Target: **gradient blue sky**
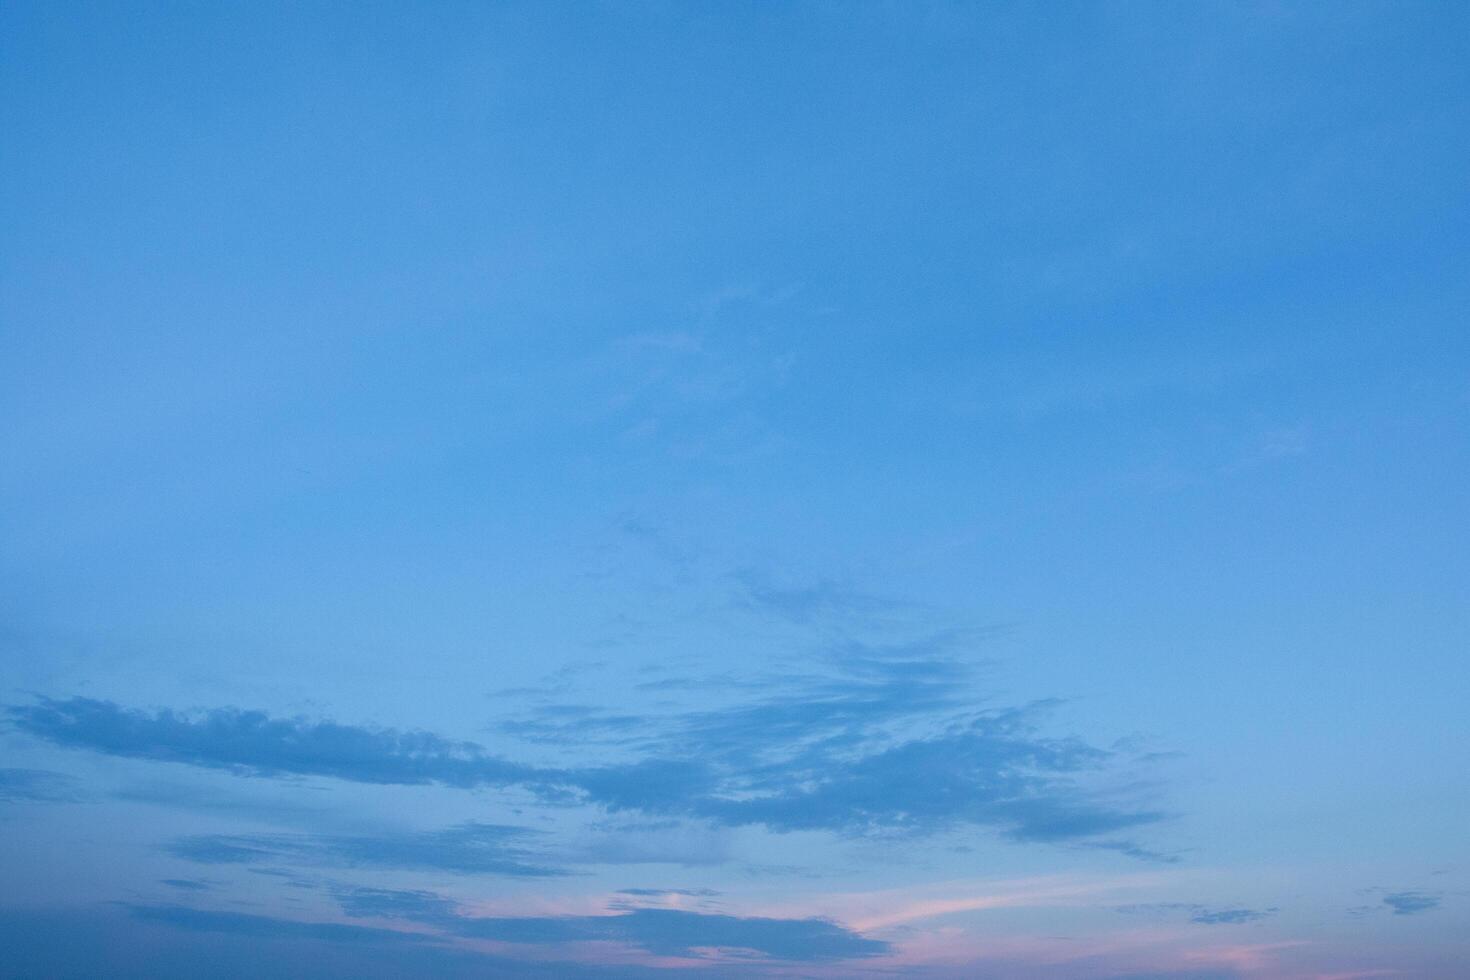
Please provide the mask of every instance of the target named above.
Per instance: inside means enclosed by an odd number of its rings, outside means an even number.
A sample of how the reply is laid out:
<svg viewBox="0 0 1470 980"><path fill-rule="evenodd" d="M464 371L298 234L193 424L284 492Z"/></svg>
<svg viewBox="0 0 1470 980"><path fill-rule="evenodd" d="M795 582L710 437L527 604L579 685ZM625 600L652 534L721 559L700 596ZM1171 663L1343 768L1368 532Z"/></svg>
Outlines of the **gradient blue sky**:
<svg viewBox="0 0 1470 980"><path fill-rule="evenodd" d="M1466 735L1470 447L1470 7L1464 4L76 4L16 2L0 11L0 975L374 976L1457 977L1470 959L1470 741Z"/></svg>

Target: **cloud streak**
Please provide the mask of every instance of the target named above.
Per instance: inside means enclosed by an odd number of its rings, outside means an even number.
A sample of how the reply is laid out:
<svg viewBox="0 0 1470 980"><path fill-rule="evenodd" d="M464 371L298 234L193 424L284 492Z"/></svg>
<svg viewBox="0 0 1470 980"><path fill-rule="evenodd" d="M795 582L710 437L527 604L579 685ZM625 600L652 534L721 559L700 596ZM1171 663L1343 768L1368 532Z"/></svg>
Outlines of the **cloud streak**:
<svg viewBox="0 0 1470 980"><path fill-rule="evenodd" d="M1149 903L1116 907L1115 911L1127 914L1142 914L1186 912L1191 923L1203 925L1233 925L1259 921L1274 916L1279 910L1276 906L1260 910L1236 907L1214 909L1196 903Z"/></svg>
<svg viewBox="0 0 1470 980"><path fill-rule="evenodd" d="M454 903L430 892L355 888L337 896L343 911L352 917L401 919L428 925L455 937L526 945L549 946L587 942L612 942L628 945L657 956L707 958L717 949L725 956L766 958L807 962L832 961L873 957L889 952L889 943L867 938L828 919L748 917L671 909L638 907L603 915L487 917L461 915Z"/></svg>
<svg viewBox="0 0 1470 980"><path fill-rule="evenodd" d="M576 765L532 766L493 755L480 745L427 733L291 718L227 707L192 713L140 710L90 698L46 699L8 709L15 728L52 744L119 756L223 770L254 777L326 777L371 784L436 785L460 789L486 787L525 792L545 806L589 806L730 827L761 825L773 831L824 831L851 836L875 834L924 835L964 827L985 828L1019 842L1087 842L1138 857L1161 857L1116 834L1163 820L1164 811L1132 802L1108 782L1113 755L1076 738L1043 736L1040 728L1055 704L1046 701L1007 709L981 708L965 665L935 654L939 642L881 649L855 644L838 651L826 672L775 675L734 703L691 711L610 713L585 704L544 705L501 726L509 734L575 752ZM588 764L598 751L614 760Z"/></svg>
<svg viewBox="0 0 1470 980"><path fill-rule="evenodd" d="M349 867L437 870L463 874L486 874L526 878L559 876L568 872L538 859L527 845L540 836L537 832L518 827L471 822L439 830L363 835L272 834L186 836L171 843L167 849L177 857L204 864L246 864L268 862L287 862Z"/></svg>
<svg viewBox="0 0 1470 980"><path fill-rule="evenodd" d="M308 922L242 913L213 911L173 905L163 906L131 905L128 910L137 918L190 930L227 933L254 937L316 940L336 943L417 944L432 942L433 938L413 933L338 923Z"/></svg>
<svg viewBox="0 0 1470 980"><path fill-rule="evenodd" d="M1357 906L1347 909L1348 913L1357 916L1388 912L1398 916L1407 916L1420 914L1437 909L1442 903L1443 897L1442 893L1411 890L1384 893L1380 904ZM1386 891L1377 887L1364 890L1369 893Z"/></svg>
<svg viewBox="0 0 1470 980"><path fill-rule="evenodd" d="M864 593L830 580L824 580L804 585L781 585L756 572L748 570L734 576L739 587L738 601L745 608L798 624L832 620L861 622L880 615L889 615L911 609L911 604L885 597Z"/></svg>
<svg viewBox="0 0 1470 980"><path fill-rule="evenodd" d="M117 756L183 764L256 776L325 776L366 783L410 785L436 783L463 788L487 785L535 784L537 771L488 756L477 744L448 740L426 732L408 732L291 718L271 718L263 712L224 708L188 715L165 709L153 713L121 707L112 702L79 697L60 700L42 697L34 704L9 708L12 723L22 731L60 746L86 749Z"/></svg>
<svg viewBox="0 0 1470 980"><path fill-rule="evenodd" d="M0 768L0 802L73 802L79 799L75 780L70 776L52 771L17 768Z"/></svg>
<svg viewBox="0 0 1470 980"><path fill-rule="evenodd" d="M1383 899L1383 903L1391 909L1394 915L1413 915L1438 908L1441 903L1441 897L1435 894L1411 891L1389 893Z"/></svg>

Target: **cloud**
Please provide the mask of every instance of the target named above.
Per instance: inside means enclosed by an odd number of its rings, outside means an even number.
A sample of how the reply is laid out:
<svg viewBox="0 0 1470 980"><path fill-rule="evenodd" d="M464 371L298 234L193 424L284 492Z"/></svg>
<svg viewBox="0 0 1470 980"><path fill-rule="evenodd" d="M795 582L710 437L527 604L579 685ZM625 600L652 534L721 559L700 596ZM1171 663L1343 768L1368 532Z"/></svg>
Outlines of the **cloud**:
<svg viewBox="0 0 1470 980"><path fill-rule="evenodd" d="M0 768L0 802L74 802L80 798L76 788L76 780L64 774L50 771L18 768Z"/></svg>
<svg viewBox="0 0 1470 980"><path fill-rule="evenodd" d="M660 908L633 908L606 915L504 917L478 917L459 914L454 903L429 892L356 889L338 896L344 912L355 917L400 918L429 925L457 937L530 945L558 945L583 942L614 942L630 945L657 956L698 957L713 949L784 960L815 962L871 957L889 952L889 943L862 936L834 922L819 918L792 919L736 916Z"/></svg>
<svg viewBox="0 0 1470 980"><path fill-rule="evenodd" d="M849 835L924 835L967 826L986 828L1018 842L1089 843L1143 859L1168 859L1116 834L1163 820L1164 811L1133 802L1109 782L1114 754L1073 737L1047 737L1040 730L1056 703L1039 702L1015 708L985 708L970 684L971 667L942 654L961 634L944 634L906 645L847 644L819 672L779 674L761 678L763 687L735 691L738 700L715 707L684 711L609 713L588 704L542 705L501 725L511 735L576 751L576 764L560 768L526 765L493 756L479 745L421 732L355 726L224 708L187 714L165 710L151 713L88 698L48 699L8 709L16 728L54 744L118 755L225 770L251 776L324 776L373 784L437 784L453 788L494 787L523 791L548 806L587 806L726 827L760 825L777 832L809 830ZM418 851L457 845L423 841ZM616 761L596 762L595 749Z"/></svg>
<svg viewBox="0 0 1470 980"><path fill-rule="evenodd" d="M195 879L181 879L172 878L168 879L161 879L160 883L179 890L196 891L208 890L212 887L208 882Z"/></svg>
<svg viewBox="0 0 1470 980"><path fill-rule="evenodd" d="M706 888L687 889L675 888L666 889L652 888L624 888L616 891L608 903L608 910L630 911L648 907L664 907L707 911L720 909L723 903L717 900L723 893L717 890Z"/></svg>
<svg viewBox="0 0 1470 980"><path fill-rule="evenodd" d="M263 915L208 911L169 905L106 905L83 908L36 910L0 909L0 976L35 977L146 977L155 980L207 977L310 977L351 979L401 977L470 978L505 977L563 980L578 977L609 977L609 970L567 962L538 963L508 960L427 936L351 924L305 923ZM653 978L661 974L629 967L618 969L613 976Z"/></svg>
<svg viewBox="0 0 1470 980"><path fill-rule="evenodd" d="M420 921L447 921L456 916L456 903L431 892L416 890L412 891L365 888L338 889L336 898L344 913L353 918L384 918Z"/></svg>
<svg viewBox="0 0 1470 980"><path fill-rule="evenodd" d="M640 888L627 888L618 890L617 894L638 897L661 897L674 896L697 897L711 897L721 895L719 891L705 888L697 889L662 889Z"/></svg>
<svg viewBox="0 0 1470 980"><path fill-rule="evenodd" d="M1442 904L1442 893L1411 890L1385 893L1380 904L1357 906L1346 909L1351 914L1357 916L1389 912L1395 915L1413 915L1436 909ZM1380 887L1364 889L1364 893L1372 894L1387 891Z"/></svg>
<svg viewBox="0 0 1470 980"><path fill-rule="evenodd" d="M1395 915L1411 915L1435 909L1441 904L1441 897L1435 894L1413 891L1405 891L1387 894L1383 899L1383 903L1390 908Z"/></svg>
<svg viewBox="0 0 1470 980"><path fill-rule="evenodd" d="M128 905L128 910L137 918L190 930L228 933L253 937L322 940L337 943L398 943L420 944L434 940L421 934L334 923L307 922L241 913L204 910L181 906L160 906Z"/></svg>
<svg viewBox="0 0 1470 980"><path fill-rule="evenodd" d="M718 865L730 861L733 855L733 835L730 829L710 826L700 822L666 818L657 820L604 820L593 823L585 832L558 849L559 860L573 864L644 864L651 863L674 864L686 867Z"/></svg>
<svg viewBox="0 0 1470 980"><path fill-rule="evenodd" d="M968 685L970 667L934 653L947 636L909 647L877 648L852 643L837 654L833 671L825 674L786 674L767 678L764 695L717 708L662 716L650 714L634 725L621 713L600 728L598 715L578 714L573 720L537 711L537 735L545 742L608 744L630 751L663 755L637 764L576 771L575 778L589 796L610 809L631 809L684 814L731 826L762 824L774 830L829 830L849 834L874 832L929 833L965 824L994 827L1018 841L1078 841L1158 821L1163 812L1127 805L1085 788L1079 777L1099 775L1113 756L1076 738L1043 738L1038 728L1055 703L1041 702L1015 709L980 710ZM1127 841L1112 841L1110 848L1161 857Z"/></svg>
<svg viewBox="0 0 1470 980"><path fill-rule="evenodd" d="M1149 903L1114 907L1114 911L1127 914L1149 914L1179 912L1187 912L1191 923L1206 925L1222 925L1241 924L1273 917L1280 910L1275 907L1258 910L1237 907L1233 908L1213 909L1196 903Z"/></svg>
<svg viewBox="0 0 1470 980"><path fill-rule="evenodd" d="M670 909L643 908L615 915L526 918L477 918L463 920L460 935L513 943L552 944L589 941L610 941L631 944L659 956L694 956L706 949L742 950L780 960L819 961L868 957L886 953L890 946L885 941L868 939L824 919L776 919L699 913Z"/></svg>
<svg viewBox="0 0 1470 980"><path fill-rule="evenodd" d="M898 612L911 607L909 603L857 591L833 581L825 580L806 585L794 586L778 586L767 577L753 571L744 571L734 576L739 587L738 602L746 608L803 625L822 618L842 621L865 620L877 615Z"/></svg>
<svg viewBox="0 0 1470 980"><path fill-rule="evenodd" d="M762 823L777 830L837 829L848 832L887 831L927 833L964 824L993 826L1016 841L1047 842L1077 840L1162 820L1163 813L1112 806L1069 784L1065 776L1098 760L1095 751L1077 742L1029 739L1024 715L1001 715L978 718L954 733L905 742L823 771L817 754L760 786L768 791L754 798L702 800L699 814L730 824Z"/></svg>
<svg viewBox="0 0 1470 980"><path fill-rule="evenodd" d="M1125 840L1106 840L1104 841L1091 841L1078 845L1089 849L1114 851L1136 859L1150 862L1171 864L1178 863L1181 859L1178 854L1165 853L1144 847L1134 842Z"/></svg>
<svg viewBox="0 0 1470 980"><path fill-rule="evenodd" d="M320 880L307 877L279 868L271 868L252 867L245 869L250 873L258 876L272 878L283 882L286 886L299 889L310 890L319 888L321 884Z"/></svg>
<svg viewBox="0 0 1470 980"><path fill-rule="evenodd" d="M1199 924L1215 925L1220 924L1238 924L1260 920L1273 916L1278 911L1275 907L1262 910L1257 910L1238 908L1215 910L1199 910L1190 916L1190 921Z"/></svg>
<svg viewBox="0 0 1470 980"><path fill-rule="evenodd" d="M526 844L541 835L525 828L470 822L440 830L358 835L276 834L190 836L178 839L167 847L175 856L204 864L236 864L275 861L290 861L338 866L436 870L469 874L487 874L531 878L566 874L562 869L538 861Z"/></svg>
<svg viewBox="0 0 1470 980"><path fill-rule="evenodd" d="M408 785L436 783L465 788L486 785L535 784L539 779L537 771L489 756L477 744L447 740L432 734L268 717L264 712L222 708L188 716L164 709L155 713L121 707L111 702L78 697L62 700L41 697L36 703L7 709L15 728L54 744L120 756L179 763L257 776L304 775L327 776L367 783Z"/></svg>

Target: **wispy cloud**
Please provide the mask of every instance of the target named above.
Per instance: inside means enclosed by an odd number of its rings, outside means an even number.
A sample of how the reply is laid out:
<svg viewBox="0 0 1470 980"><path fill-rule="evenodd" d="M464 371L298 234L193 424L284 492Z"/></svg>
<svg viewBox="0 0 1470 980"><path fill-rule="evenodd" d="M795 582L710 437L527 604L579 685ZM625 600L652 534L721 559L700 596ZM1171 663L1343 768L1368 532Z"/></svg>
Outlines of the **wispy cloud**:
<svg viewBox="0 0 1470 980"><path fill-rule="evenodd" d="M265 938L285 938L329 941L335 943L404 943L417 944L436 941L434 937L414 933L339 923L298 921L289 919L233 912L213 911L173 905L160 906L131 905L127 908L137 918L192 930L228 933Z"/></svg>
<svg viewBox="0 0 1470 980"><path fill-rule="evenodd" d="M705 911L723 911L723 904L719 899L722 893L714 889L704 888L627 888L616 891L606 906L612 910L628 911L648 907L657 907Z"/></svg>
<svg viewBox="0 0 1470 980"><path fill-rule="evenodd" d="M438 922L450 920L457 916L457 904L432 892L420 890L399 890L368 888L343 888L336 891L335 897L344 913L353 918L380 918Z"/></svg>
<svg viewBox="0 0 1470 980"><path fill-rule="evenodd" d="M183 879L171 878L169 879L161 879L160 883L176 889L187 891L201 891L211 889L211 884L205 881L196 879Z"/></svg>
<svg viewBox="0 0 1470 980"><path fill-rule="evenodd" d="M0 772L0 802L71 802L81 799L76 780L64 774L45 770L14 768L2 768Z"/></svg>
<svg viewBox="0 0 1470 980"><path fill-rule="evenodd" d="M1092 906L1099 896L1129 892L1158 885L1163 880L1161 872L1134 873L1123 875L1093 876L1044 876L999 880L963 880L867 892L826 894L816 900L820 906L861 931L878 929L956 913L1008 908L1071 907ZM805 908L799 905L781 909L789 914Z"/></svg>
<svg viewBox="0 0 1470 980"><path fill-rule="evenodd" d="M1280 909L1273 907L1259 910L1239 907L1213 908L1200 904L1171 902L1138 904L1115 907L1115 911L1126 914L1154 914L1187 913L1189 922L1205 925L1223 925L1242 924L1262 920L1274 916Z"/></svg>
<svg viewBox="0 0 1470 980"><path fill-rule="evenodd" d="M604 915L489 917L462 915L454 903L428 892L357 889L338 895L343 911L351 916L404 919L431 926L451 936L527 945L558 945L586 942L612 942L630 945L656 956L709 957L717 949L725 956L753 955L783 960L813 962L872 957L889 951L889 943L864 937L827 919L750 917L645 907L625 909Z"/></svg>
<svg viewBox="0 0 1470 980"><path fill-rule="evenodd" d="M1178 854L1164 852L1148 848L1128 840L1085 841L1077 846L1091 849L1112 851L1144 861L1169 864L1178 863L1181 859Z"/></svg>
<svg viewBox="0 0 1470 980"><path fill-rule="evenodd" d="M666 714L607 714L579 705L538 709L509 729L547 744L602 745L645 756L641 763L581 771L577 776L588 795L611 809L639 809L684 814L727 825L762 824L773 829L925 834L962 825L987 826L1019 841L1080 841L1159 821L1162 811L1125 802L1105 789L1112 754L1078 739L1042 736L1040 728L1057 704L1047 701L1009 709L982 708L967 664L936 653L936 641L908 647L844 646L825 672L773 674L753 696L716 708ZM1137 857L1168 859L1131 841L1112 839L1098 844Z"/></svg>
<svg viewBox="0 0 1470 980"><path fill-rule="evenodd" d="M819 961L872 957L889 951L888 942L863 937L827 919L781 919L708 914L661 908L642 908L612 915L523 918L466 918L459 924L458 935L513 943L552 944L595 941L628 943L655 955L686 957L707 955L711 950L736 951L784 960Z"/></svg>
<svg viewBox="0 0 1470 980"><path fill-rule="evenodd" d="M1414 915L1438 909L1442 903L1443 893L1438 891L1402 890L1389 892L1384 888L1377 886L1361 890L1363 894L1382 894L1381 899L1378 903L1347 908L1348 913L1357 916L1385 913L1401 916Z"/></svg>
<svg viewBox="0 0 1470 980"><path fill-rule="evenodd" d="M912 608L911 603L859 591L836 581L826 580L802 584L781 584L754 570L744 570L733 576L738 586L737 599L739 604L749 609L798 623L808 623L819 619L838 622L861 621L882 614L892 614Z"/></svg>
<svg viewBox="0 0 1470 980"><path fill-rule="evenodd" d="M440 830L356 835L280 834L200 835L181 838L168 845L171 854L204 864L237 864L286 861L337 866L436 870L469 874L488 874L515 877L549 877L567 873L560 868L541 862L527 845L540 835L524 828L471 822Z"/></svg>
<svg viewBox="0 0 1470 980"><path fill-rule="evenodd" d="M441 784L459 786L535 784L538 771L488 756L478 744L448 740L426 732L406 732L292 718L272 718L262 712L223 708L187 715L166 709L152 713L123 708L113 702L77 697L62 700L42 698L33 704L9 708L10 719L18 729L58 745L88 749L112 755L179 763L258 776L301 775L324 776L375 784Z"/></svg>
<svg viewBox="0 0 1470 980"><path fill-rule="evenodd" d="M638 897L655 897L659 898L670 896L705 897L717 896L722 893L715 890L705 888L697 889L662 889L640 888L628 888L618 890L617 894Z"/></svg>
<svg viewBox="0 0 1470 980"><path fill-rule="evenodd" d="M610 971L606 965L578 963L556 957L556 950L545 950L536 958L509 959L417 926L410 929L381 928L358 922L305 921L278 915L196 908L174 904L108 904L82 908L38 910L0 909L0 974L7 976L128 976L132 977L301 976L355 980L362 977L427 977L478 980L488 977L542 978L549 980L616 977L654 980L669 973L625 964Z"/></svg>
<svg viewBox="0 0 1470 980"><path fill-rule="evenodd" d="M492 787L523 791L546 806L589 806L731 827L759 825L778 832L809 830L848 834L925 835L964 826L986 828L1019 842L1084 843L1154 860L1168 859L1116 834L1163 820L1162 810L1133 801L1137 793L1110 778L1114 754L1075 737L1050 737L1041 731L1056 703L1039 702L1012 708L983 707L967 664L936 652L952 637L906 645L878 646L849 643L818 671L772 675L731 703L688 711L610 713L594 705L544 704L501 726L510 734L576 751L576 763L562 767L527 765L493 755L480 745L427 733L348 725L225 708L193 713L148 712L88 698L43 699L8 711L16 728L51 743L121 756L220 769L251 776L322 776L373 784L435 784L455 788ZM616 761L588 762L594 750L604 750Z"/></svg>
<svg viewBox="0 0 1470 980"><path fill-rule="evenodd" d="M1218 909L1200 909L1190 914L1190 921L1199 924L1213 925L1226 924L1238 924L1256 921L1274 916L1278 910L1274 907L1262 910L1240 908Z"/></svg>
<svg viewBox="0 0 1470 980"><path fill-rule="evenodd" d="M1390 908L1395 915L1412 915L1438 908L1441 903L1441 898L1438 894L1412 891L1404 891L1387 894L1383 899L1383 903Z"/></svg>
<svg viewBox="0 0 1470 980"><path fill-rule="evenodd" d="M688 867L724 864L733 858L733 832L731 828L712 826L705 822L664 818L655 820L637 819L612 819L595 821L559 846L557 853L559 861L570 864L673 864Z"/></svg>

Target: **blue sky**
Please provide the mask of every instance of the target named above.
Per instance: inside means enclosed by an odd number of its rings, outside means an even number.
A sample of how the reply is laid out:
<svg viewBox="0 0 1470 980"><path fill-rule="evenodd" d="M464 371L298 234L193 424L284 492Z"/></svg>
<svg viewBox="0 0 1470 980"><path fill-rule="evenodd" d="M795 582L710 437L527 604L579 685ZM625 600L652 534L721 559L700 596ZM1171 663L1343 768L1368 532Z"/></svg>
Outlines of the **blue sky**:
<svg viewBox="0 0 1470 980"><path fill-rule="evenodd" d="M1470 130L1470 15L1453 4L16 4L0 15L0 974L388 976L1447 977L1470 958L1465 724L1470 443Z"/></svg>

